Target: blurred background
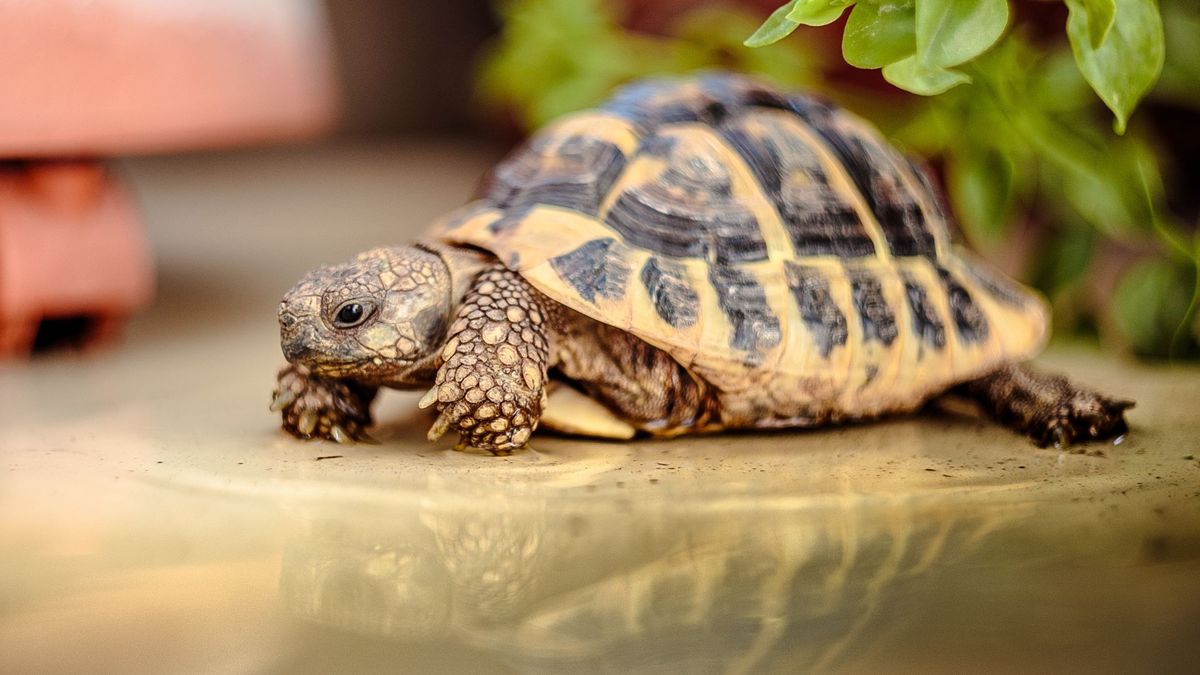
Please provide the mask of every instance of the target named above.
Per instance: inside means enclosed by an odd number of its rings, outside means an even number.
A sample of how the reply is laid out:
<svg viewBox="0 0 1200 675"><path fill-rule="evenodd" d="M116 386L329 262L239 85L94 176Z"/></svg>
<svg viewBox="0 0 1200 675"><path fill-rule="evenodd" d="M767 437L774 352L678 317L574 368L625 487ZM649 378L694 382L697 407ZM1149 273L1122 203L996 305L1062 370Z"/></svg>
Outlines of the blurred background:
<svg viewBox="0 0 1200 675"><path fill-rule="evenodd" d="M1193 672L1200 657L1200 385L1197 259L1200 252L1200 3L1189 0L916 0L950 12L947 25L970 26L954 64L933 74L894 69L917 40L911 0L440 0L0 0L0 426L0 673L661 672ZM539 434L528 451L497 458L453 451L453 438L430 444L418 392L386 392L375 406L377 444L304 443L284 433L268 403L281 357L275 307L304 272L371 247L409 241L470 197L480 176L533 130L557 116L595 104L628 79L714 67L738 69L827 96L872 120L900 147L927 160L953 206L961 236L1008 273L1040 288L1053 300L1056 340L1036 364L1139 402L1119 443L1045 449L964 411L944 410L829 429L604 442Z"/></svg>
<svg viewBox="0 0 1200 675"><path fill-rule="evenodd" d="M1148 73L1149 88L1122 135L1113 132L1113 118L1076 67L1066 35L1069 2L1015 0L1001 38L962 69L973 81L932 96L912 95L887 82L878 69L855 68L843 59L842 40L850 11L825 26L804 26L773 44L752 48L742 44L780 3L773 0L446 0L435 4L384 0L267 2L248 9L232 1L210 3L201 11L185 3L120 0L92 4L66 0L32 9L27 3L0 3L11 37L0 48L18 68L8 85L0 85L6 111L0 120L0 165L10 177L38 155L57 160L25 172L38 186L55 185L77 202L99 178L61 158L163 156L200 150L300 141L348 144L443 138L474 144L485 165L553 117L597 104L618 84L638 77L718 67L758 73L783 85L819 92L875 121L901 148L926 158L948 194L964 238L1006 271L1046 292L1055 306L1056 335L1098 341L1110 350L1152 358L1190 359L1200 354L1197 271L1200 143L1193 131L1200 118L1200 6L1188 0L1160 2L1166 49L1160 76ZM60 247L64 238L35 242L0 228L0 255L9 269L0 273L0 352L25 353L29 344L54 344L86 327L93 338L115 322L78 321L103 299L82 297L77 289L55 299L45 290L66 274L43 265L41 275L19 267L50 256L30 251ZM91 293L124 298L93 314L123 316L144 305L151 291L148 257L131 234L108 265L92 261L96 276L117 278L105 269L145 269L123 282ZM98 25L96 16L121 30L105 32L72 24ZM1114 41L1126 40L1119 15ZM135 207L124 205L125 220L133 223ZM40 304L46 321L31 327ZM1145 4L1144 0L1122 0L1115 7Z"/></svg>

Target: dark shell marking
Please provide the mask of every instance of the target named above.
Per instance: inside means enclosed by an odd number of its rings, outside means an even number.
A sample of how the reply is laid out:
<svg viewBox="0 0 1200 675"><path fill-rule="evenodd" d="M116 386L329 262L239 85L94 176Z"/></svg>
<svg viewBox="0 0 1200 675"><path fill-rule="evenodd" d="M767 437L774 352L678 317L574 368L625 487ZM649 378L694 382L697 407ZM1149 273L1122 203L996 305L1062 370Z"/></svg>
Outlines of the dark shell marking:
<svg viewBox="0 0 1200 675"><path fill-rule="evenodd" d="M932 210L932 216L940 223L947 224L951 222L950 211L941 190L934 185L928 165L924 161L909 155L905 155L901 157L917 181L929 203ZM945 227L944 232L947 238L951 238L952 233Z"/></svg>
<svg viewBox="0 0 1200 675"><path fill-rule="evenodd" d="M589 241L570 252L551 258L550 264L560 277L574 288L584 298L593 304L598 296L611 299L623 296L630 271L625 259L612 250L617 242L614 238L604 238Z"/></svg>
<svg viewBox="0 0 1200 675"><path fill-rule="evenodd" d="M849 258L875 255L875 246L855 209L845 198L830 187L825 171L817 154L797 137L760 116L753 120L761 133L752 132L749 115L732 120L721 128L722 136L744 159L780 214L797 256L830 255Z"/></svg>
<svg viewBox="0 0 1200 675"><path fill-rule="evenodd" d="M739 269L720 265L712 265L708 277L717 292L718 303L733 327L733 333L730 339L730 346L746 352L755 353L768 350L778 345L781 339L780 319L773 313L767 302L763 288L753 276Z"/></svg>
<svg viewBox="0 0 1200 675"><path fill-rule="evenodd" d="M891 154L874 139L840 121L838 117L844 114L826 105L796 96L794 109L821 137L846 169L878 222L888 243L892 256L935 256L936 250L932 233L916 198L907 187Z"/></svg>
<svg viewBox="0 0 1200 675"><path fill-rule="evenodd" d="M881 285L875 276L863 270L853 270L849 272L853 300L861 322L865 341L875 340L889 347L899 334L893 313L883 296Z"/></svg>
<svg viewBox="0 0 1200 675"><path fill-rule="evenodd" d="M912 317L912 326L923 344L937 350L944 349L946 342L945 328L942 320L938 317L935 307L930 301L923 286L909 275L904 273L905 292Z"/></svg>
<svg viewBox="0 0 1200 675"><path fill-rule="evenodd" d="M664 157L668 168L660 175L640 184L630 186L621 193L604 221L632 245L670 256L704 258L724 263L762 260L766 258L766 245L755 216L733 197L728 171L716 157L693 151L692 146L658 138L648 152Z"/></svg>
<svg viewBox="0 0 1200 675"><path fill-rule="evenodd" d="M699 311L699 299L695 290L687 280L685 268L681 264L652 257L647 260L642 269L640 278L659 316L668 324L677 328L689 327L695 324Z"/></svg>
<svg viewBox="0 0 1200 675"><path fill-rule="evenodd" d="M845 316L832 297L828 281L817 268L785 262L787 284L797 302L802 318L818 345L823 358L828 358L834 347L846 344L848 337L848 328Z"/></svg>
<svg viewBox="0 0 1200 675"><path fill-rule="evenodd" d="M983 312L976 304L967 290L944 268L938 268L938 274L948 295L950 307L956 330L963 342L977 343L986 341L989 334L989 327L986 317Z"/></svg>
<svg viewBox="0 0 1200 675"><path fill-rule="evenodd" d="M848 173L879 224L894 256L936 256L935 239L918 201L903 178L900 156L847 122L846 114L814 97L797 95L785 96L749 79L712 76L684 85L663 81L646 81L624 88L602 109L625 117L647 131L672 122L700 122L724 131L725 138L737 148L762 181L792 231L799 256L830 252L845 257L872 255L874 246L855 216L833 202L820 201L817 208L810 202L787 198L780 173L780 160L787 160L790 149L772 147L737 128L737 115L759 108L786 110L797 115L821 138ZM822 231L822 222L835 226L832 231ZM802 145L786 134L789 144Z"/></svg>
<svg viewBox="0 0 1200 675"><path fill-rule="evenodd" d="M495 206L510 213L520 212L538 204L555 205L593 215L625 166L625 156L616 145L604 139L575 135L553 144L559 138L536 136L523 148L497 167L485 192L485 198Z"/></svg>

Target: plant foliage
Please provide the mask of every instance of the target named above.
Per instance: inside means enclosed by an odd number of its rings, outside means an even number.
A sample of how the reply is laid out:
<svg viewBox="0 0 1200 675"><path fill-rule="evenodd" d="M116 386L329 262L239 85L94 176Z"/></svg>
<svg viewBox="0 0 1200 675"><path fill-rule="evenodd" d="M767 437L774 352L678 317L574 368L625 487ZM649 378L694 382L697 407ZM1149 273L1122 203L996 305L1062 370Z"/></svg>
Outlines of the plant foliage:
<svg viewBox="0 0 1200 675"><path fill-rule="evenodd" d="M842 52L846 62L861 68L881 68L887 81L915 94L935 95L972 80L962 67L978 58L1000 39L1010 20L1009 0L794 0L778 8L744 43L755 48L779 41L802 25L820 26L832 23L846 11L850 12L843 35ZM1123 134L1129 115L1159 77L1165 58L1165 41L1162 21L1156 0L1065 0L1070 12L1066 28L1077 65L1089 84L1115 115L1115 130Z"/></svg>
<svg viewBox="0 0 1200 675"><path fill-rule="evenodd" d="M754 29L755 21L748 13L701 9L690 13L674 27L671 36L652 36L624 30L619 26L615 4L601 0L513 0L497 3L497 10L504 28L502 39L486 54L480 80L481 91L488 99L511 101L527 128L535 128L564 113L599 104L618 83L645 76L688 72L701 68L718 66L763 74L784 85L796 87L812 86L818 62L799 45L782 43L763 50L744 46L744 36Z"/></svg>
<svg viewBox="0 0 1200 675"><path fill-rule="evenodd" d="M761 24L740 10L703 8L686 13L666 31L652 35L622 28L621 3L592 0L510 0L497 3L504 31L485 59L480 91L513 109L531 130L561 114L595 105L619 83L642 76L721 67L763 74L785 86L820 89L872 119L900 144L939 165L956 218L971 243L1051 296L1060 333L1100 330L1104 337L1148 356L1200 354L1200 236L1194 223L1180 221L1169 209L1164 177L1173 167L1162 161L1162 130L1131 117L1139 102L1149 98L1200 112L1200 7L1192 0L1163 0L1162 8L1153 0L834 0L793 0L779 7ZM885 81L922 97L897 98L877 89L823 86L825 74L838 71L842 59L852 67L880 70ZM1058 3L1066 34L1055 41L1017 19L1022 3L1041 8ZM821 39L782 39L803 27ZM840 29L841 59L826 51Z"/></svg>

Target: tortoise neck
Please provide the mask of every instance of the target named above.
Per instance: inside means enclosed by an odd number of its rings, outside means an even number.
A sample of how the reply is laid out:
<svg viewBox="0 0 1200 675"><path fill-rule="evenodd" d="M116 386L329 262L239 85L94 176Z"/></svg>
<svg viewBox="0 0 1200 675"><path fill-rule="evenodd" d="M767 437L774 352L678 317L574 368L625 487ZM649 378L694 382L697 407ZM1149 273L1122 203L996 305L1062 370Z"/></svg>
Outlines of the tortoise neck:
<svg viewBox="0 0 1200 675"><path fill-rule="evenodd" d="M470 289L479 273L496 260L491 255L481 251L451 246L439 243L419 242L416 246L439 256L446 266L450 278L447 326Z"/></svg>

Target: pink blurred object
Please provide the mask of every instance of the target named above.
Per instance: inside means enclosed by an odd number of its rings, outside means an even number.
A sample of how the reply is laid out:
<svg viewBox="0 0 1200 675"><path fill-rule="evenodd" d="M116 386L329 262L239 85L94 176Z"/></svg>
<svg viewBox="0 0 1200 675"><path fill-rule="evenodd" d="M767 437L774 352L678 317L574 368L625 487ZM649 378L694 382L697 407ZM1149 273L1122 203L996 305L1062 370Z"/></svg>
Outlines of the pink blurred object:
<svg viewBox="0 0 1200 675"><path fill-rule="evenodd" d="M104 169L101 157L302 139L330 129L337 115L337 88L333 72L331 40L320 0L0 0L0 151L0 358L29 354L42 321L57 318L85 319L89 338L115 333L122 319L147 303L152 295L152 265L145 236L131 198Z"/></svg>
<svg viewBox="0 0 1200 675"><path fill-rule="evenodd" d="M335 119L337 95L329 39L321 4L310 0L0 0L0 62L5 66L0 82L0 157L107 155L167 151L306 137L327 129Z"/></svg>
<svg viewBox="0 0 1200 675"><path fill-rule="evenodd" d="M0 166L0 358L28 355L43 319L87 317L89 326L87 338L95 339L113 334L121 321L151 300L153 281L151 260L132 200L98 162L47 161Z"/></svg>

